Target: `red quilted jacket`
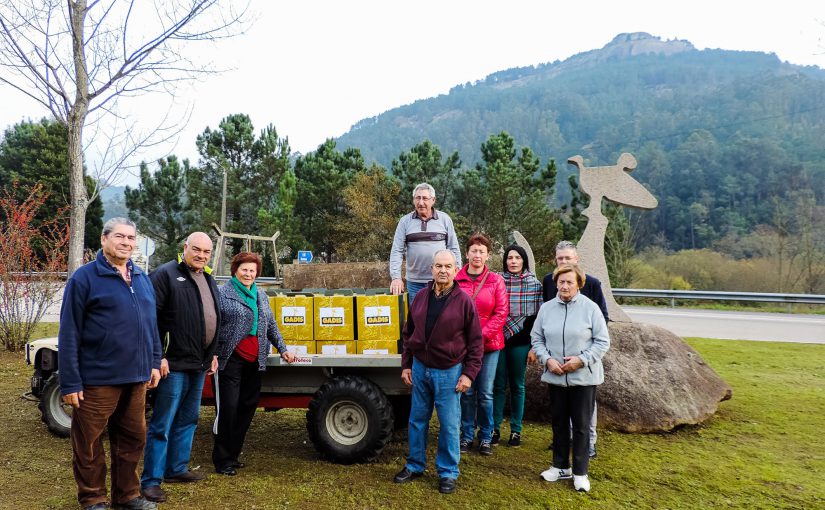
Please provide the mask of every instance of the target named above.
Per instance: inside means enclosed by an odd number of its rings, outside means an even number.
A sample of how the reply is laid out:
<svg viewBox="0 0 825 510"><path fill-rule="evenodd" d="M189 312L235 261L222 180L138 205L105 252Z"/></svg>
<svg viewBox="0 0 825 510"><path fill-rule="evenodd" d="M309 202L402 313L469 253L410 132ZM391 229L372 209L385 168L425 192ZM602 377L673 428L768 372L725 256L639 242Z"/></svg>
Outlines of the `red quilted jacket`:
<svg viewBox="0 0 825 510"><path fill-rule="evenodd" d="M465 293L471 296L475 293L478 286L486 274L488 274L483 287L474 299L482 330L485 353L503 349L504 345L503 327L506 321L509 311L509 306L504 279L496 273L491 271L485 266L482 273L474 281L467 273L468 265L465 265L455 277L455 281Z"/></svg>

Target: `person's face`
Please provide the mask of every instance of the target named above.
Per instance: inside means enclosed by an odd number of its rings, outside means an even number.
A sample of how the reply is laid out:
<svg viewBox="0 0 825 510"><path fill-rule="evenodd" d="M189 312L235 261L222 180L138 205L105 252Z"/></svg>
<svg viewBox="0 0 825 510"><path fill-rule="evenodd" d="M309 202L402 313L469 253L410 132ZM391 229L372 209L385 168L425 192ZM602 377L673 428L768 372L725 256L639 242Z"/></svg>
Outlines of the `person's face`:
<svg viewBox="0 0 825 510"><path fill-rule="evenodd" d="M198 270L202 270L208 262L211 256L212 250L212 243L210 238L205 235L195 235L190 237L189 241L184 244L183 257L187 265L192 268Z"/></svg>
<svg viewBox="0 0 825 510"><path fill-rule="evenodd" d="M109 259L119 262L124 262L130 258L136 244L136 232L134 228L128 225L118 224L113 227L112 231L105 235L101 235L101 246L104 253Z"/></svg>
<svg viewBox="0 0 825 510"><path fill-rule="evenodd" d="M564 249L558 250L557 249L555 257L556 266L558 267L564 264L578 265L579 261L579 258L576 250L568 248Z"/></svg>
<svg viewBox="0 0 825 510"><path fill-rule="evenodd" d="M239 265L234 276L244 285L248 288L250 288L254 282L257 275L257 264L253 262L247 262Z"/></svg>
<svg viewBox="0 0 825 510"><path fill-rule="evenodd" d="M487 261L489 254L486 246L477 244L473 244L466 253L470 267L478 270L483 268Z"/></svg>
<svg viewBox="0 0 825 510"><path fill-rule="evenodd" d="M557 280L558 296L563 301L570 301L578 292L578 285L576 275L573 271L569 271L560 275Z"/></svg>
<svg viewBox="0 0 825 510"><path fill-rule="evenodd" d="M507 268L508 272L515 274L520 274L524 267L524 263L523 259L519 253L514 250L509 250L506 260Z"/></svg>
<svg viewBox="0 0 825 510"><path fill-rule="evenodd" d="M441 286L448 287L451 285L457 272L457 269L454 258L451 254L441 253L434 258L432 265L432 276L435 283Z"/></svg>
<svg viewBox="0 0 825 510"><path fill-rule="evenodd" d="M420 189L414 194L413 203L415 209L419 216L428 217L431 215L433 206L435 202L435 198L431 197L429 191L426 189Z"/></svg>

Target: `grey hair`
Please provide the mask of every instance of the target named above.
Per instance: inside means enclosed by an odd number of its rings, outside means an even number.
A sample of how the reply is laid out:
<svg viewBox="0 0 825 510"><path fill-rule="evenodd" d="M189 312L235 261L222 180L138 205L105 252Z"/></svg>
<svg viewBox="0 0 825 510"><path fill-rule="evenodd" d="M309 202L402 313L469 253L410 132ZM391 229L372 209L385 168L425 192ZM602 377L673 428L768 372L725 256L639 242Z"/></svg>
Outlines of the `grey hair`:
<svg viewBox="0 0 825 510"><path fill-rule="evenodd" d="M450 254L453 259L455 266L456 264L457 267L458 263L455 253L450 250L446 249L440 249L433 254L431 261L431 265L434 264L435 258L439 255L443 253L447 253Z"/></svg>
<svg viewBox="0 0 825 510"><path fill-rule="evenodd" d="M555 251L557 252L560 250L571 249L577 253L577 248L576 244L566 240L561 240L555 247Z"/></svg>
<svg viewBox="0 0 825 510"><path fill-rule="evenodd" d="M414 189L412 194L414 199L417 191L421 189L426 189L430 194L431 198L435 198L436 196L435 190L431 184L425 182L417 185Z"/></svg>
<svg viewBox="0 0 825 510"><path fill-rule="evenodd" d="M102 235L108 235L113 230L116 225L126 225L136 230L136 224L131 220L127 218L121 217L115 217L106 221L103 226Z"/></svg>

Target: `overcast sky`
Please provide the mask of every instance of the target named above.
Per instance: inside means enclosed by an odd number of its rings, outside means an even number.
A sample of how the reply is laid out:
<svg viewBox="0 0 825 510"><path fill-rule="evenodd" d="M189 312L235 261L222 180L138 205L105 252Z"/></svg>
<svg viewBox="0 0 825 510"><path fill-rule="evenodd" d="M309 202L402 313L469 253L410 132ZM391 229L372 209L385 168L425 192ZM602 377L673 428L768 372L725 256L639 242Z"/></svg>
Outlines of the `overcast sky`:
<svg viewBox="0 0 825 510"><path fill-rule="evenodd" d="M463 0L371 1L280 1L252 0L255 21L244 35L204 49L204 58L230 70L181 90L178 99L181 107L191 107L191 119L176 144L142 153L142 159L153 160L172 152L197 162L195 137L208 126L215 128L222 117L234 113L248 113L257 130L272 122L281 136L288 136L293 151L309 152L326 139L344 134L357 121L413 101L445 93L455 85L484 78L488 74L509 68L563 60L575 54L603 47L619 33L642 31L666 39L686 39L699 49L714 48L770 52L793 64L825 66L825 10L820 2L808 0L784 0L778 3L759 0L697 0L678 2L628 0L576 1ZM0 87L0 129L26 118L36 119L46 114L37 104L11 89ZM150 107L141 103L137 120L151 117ZM134 177L124 181L133 185Z"/></svg>

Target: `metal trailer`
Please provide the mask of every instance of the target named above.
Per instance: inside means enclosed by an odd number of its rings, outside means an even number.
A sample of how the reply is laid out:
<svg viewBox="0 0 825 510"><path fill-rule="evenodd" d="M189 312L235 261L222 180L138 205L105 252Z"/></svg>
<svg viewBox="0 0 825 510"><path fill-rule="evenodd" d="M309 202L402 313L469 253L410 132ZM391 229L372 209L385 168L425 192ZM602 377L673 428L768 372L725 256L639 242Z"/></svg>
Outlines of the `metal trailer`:
<svg viewBox="0 0 825 510"><path fill-rule="evenodd" d="M401 355L325 355L302 355L291 366L275 355L268 356L266 371L263 376L259 407L269 410L288 408L307 408L306 425L309 437L317 450L324 458L337 463L369 462L377 458L391 439L394 430L407 427L410 407L410 391L401 380ZM39 398L42 418L51 432L63 437L68 436L71 423L71 408L64 405L60 397L57 368L57 338L48 338L32 342L26 346L26 362L34 367L32 379L32 394ZM211 377L207 377L202 398L204 405L215 405L215 397Z"/></svg>

